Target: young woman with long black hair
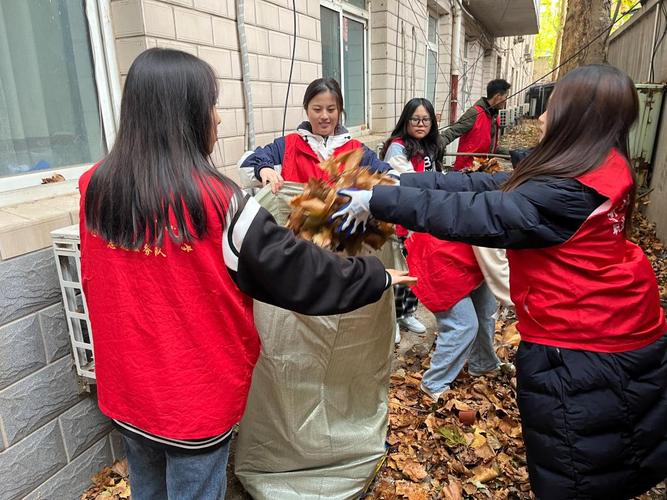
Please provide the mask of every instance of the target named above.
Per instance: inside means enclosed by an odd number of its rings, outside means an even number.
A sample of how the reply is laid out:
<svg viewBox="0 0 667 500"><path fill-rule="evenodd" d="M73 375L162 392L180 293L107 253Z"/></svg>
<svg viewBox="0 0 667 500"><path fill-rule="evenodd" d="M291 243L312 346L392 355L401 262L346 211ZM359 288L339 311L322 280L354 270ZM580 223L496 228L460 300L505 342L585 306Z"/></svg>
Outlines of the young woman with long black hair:
<svg viewBox="0 0 667 500"><path fill-rule="evenodd" d="M218 499L224 497L225 473L231 430L243 414L260 345L253 318L252 298L307 314L331 314L349 311L378 300L387 287L405 278L387 273L378 259L370 257L344 259L296 238L211 164L210 155L216 140L218 87L211 66L190 54L170 49L150 49L140 54L130 68L124 88L118 136L109 155L80 178L82 281L94 336L95 366L100 410L115 421L125 440L134 499Z"/></svg>
<svg viewBox="0 0 667 500"><path fill-rule="evenodd" d="M388 163L395 172L401 173L430 171L434 169L441 171L444 148L443 142L438 130L437 119L432 104L426 98L414 98L406 103L395 127L390 136L384 143L379 155L380 159ZM398 286L394 288L397 324L394 342L401 342L400 326L416 333L424 333L427 329L415 316L418 304L418 299L409 287ZM396 233L400 240L405 254L404 242L408 235L408 231L397 225Z"/></svg>
<svg viewBox="0 0 667 500"><path fill-rule="evenodd" d="M626 499L640 494L667 477L667 328L654 273L641 248L627 239L635 198L635 185L628 159L628 133L638 114L638 97L633 83L625 73L608 65L590 65L574 69L557 83L541 121L543 135L539 144L510 174L405 174L400 176L400 187L377 187L372 191L346 191L352 201L340 214L350 218L346 223L372 216L418 231L426 231L439 238L508 249L511 290L522 340L517 353L517 393L532 489L538 499L605 498Z"/></svg>

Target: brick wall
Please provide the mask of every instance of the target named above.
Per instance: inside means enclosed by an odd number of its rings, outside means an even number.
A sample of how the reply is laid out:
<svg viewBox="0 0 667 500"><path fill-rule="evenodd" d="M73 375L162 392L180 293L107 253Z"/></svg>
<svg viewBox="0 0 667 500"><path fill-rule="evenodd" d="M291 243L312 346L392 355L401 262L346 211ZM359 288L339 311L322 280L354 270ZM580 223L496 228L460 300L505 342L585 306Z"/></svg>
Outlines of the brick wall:
<svg viewBox="0 0 667 500"><path fill-rule="evenodd" d="M95 399L86 393L80 394L70 351L69 339L52 250L46 249L0 261L0 476L1 480L0 499L28 498L33 499L57 498L68 499L78 498L90 482L90 477L103 466L111 463L114 457L122 455L122 448L118 434L111 431L110 421L99 412Z"/></svg>
<svg viewBox="0 0 667 500"><path fill-rule="evenodd" d="M236 8L234 0L113 0L111 4L113 29L116 37L116 48L122 81L135 57L142 51L150 47L170 47L190 52L211 64L219 78L220 92L219 104L222 121L218 131L219 140L213 155L215 163L231 178L238 180L237 162L247 148L244 137L245 117L240 58L236 22ZM257 146L267 144L280 134L292 51L293 16L291 0L246 0L245 19ZM285 129L292 130L306 117L300 104L307 84L321 75L320 8L317 0L298 0L297 5L297 35L295 59Z"/></svg>
<svg viewBox="0 0 667 500"><path fill-rule="evenodd" d="M423 97L425 93L425 85L426 37L428 33L427 0L380 0L371 2L371 77L371 112L372 120L370 125L374 133L386 134L392 131L405 103L412 97ZM435 86L442 85L440 78Z"/></svg>

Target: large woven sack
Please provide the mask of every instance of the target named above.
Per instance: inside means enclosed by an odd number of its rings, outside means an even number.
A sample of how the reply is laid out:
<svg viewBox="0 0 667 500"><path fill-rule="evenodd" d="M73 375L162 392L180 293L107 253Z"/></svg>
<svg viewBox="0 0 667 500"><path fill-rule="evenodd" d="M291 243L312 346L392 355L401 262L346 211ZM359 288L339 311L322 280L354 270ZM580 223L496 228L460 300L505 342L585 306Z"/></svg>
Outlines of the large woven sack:
<svg viewBox="0 0 667 500"><path fill-rule="evenodd" d="M247 407L239 431L236 453L236 473L247 491L256 499L276 500L343 499L358 497L374 474L384 454L388 417L387 397L395 326L394 296L391 288L375 303L346 314L320 317L302 315L255 301L254 315L258 331L262 340L262 349L254 374ZM290 211L287 200L301 192L302 185L287 182L278 195L273 195L268 187L261 190L255 198L281 223L285 223ZM388 242L378 254L388 267L404 268L404 263L397 242Z"/></svg>

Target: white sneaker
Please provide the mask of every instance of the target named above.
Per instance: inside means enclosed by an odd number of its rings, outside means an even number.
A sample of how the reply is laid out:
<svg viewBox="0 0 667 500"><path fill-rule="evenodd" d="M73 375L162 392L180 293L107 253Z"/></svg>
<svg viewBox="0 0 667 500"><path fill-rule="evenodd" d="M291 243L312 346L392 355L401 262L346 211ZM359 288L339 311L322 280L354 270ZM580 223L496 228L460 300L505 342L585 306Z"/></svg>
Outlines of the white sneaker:
<svg viewBox="0 0 667 500"><path fill-rule="evenodd" d="M396 323L395 330L395 344L399 344L401 340L401 338L400 327L398 323Z"/></svg>
<svg viewBox="0 0 667 500"><path fill-rule="evenodd" d="M420 390L424 393L431 399L435 402L437 402L442 396L446 391L450 390L450 386L446 385L441 391L435 392L434 392L430 390L422 383L420 385Z"/></svg>
<svg viewBox="0 0 667 500"><path fill-rule="evenodd" d="M414 315L410 315L399 319L398 324L412 332L420 334L426 332L426 327L419 321L417 319Z"/></svg>

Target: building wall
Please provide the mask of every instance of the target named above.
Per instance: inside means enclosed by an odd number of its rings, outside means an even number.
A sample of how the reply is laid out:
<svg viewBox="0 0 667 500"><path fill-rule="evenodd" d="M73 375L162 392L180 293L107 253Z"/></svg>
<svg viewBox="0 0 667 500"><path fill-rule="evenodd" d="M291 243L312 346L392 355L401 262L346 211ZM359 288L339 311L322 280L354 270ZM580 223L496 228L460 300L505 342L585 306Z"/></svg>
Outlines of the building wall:
<svg viewBox="0 0 667 500"><path fill-rule="evenodd" d="M213 155L216 165L235 180L239 179L235 164L248 147L245 137L245 111L236 20L236 3L232 0L112 0L112 26L117 39L115 47L123 80L135 56L149 47L168 47L187 51L207 61L214 69L219 79L220 90L219 109L222 120L218 133L219 140ZM293 17L290 0L245 0L245 21L257 146L273 140L281 131L292 49ZM292 131L305 117L301 105L301 100L307 84L321 75L320 10L319 2L311 0L296 1L297 14L297 32L295 60L285 128Z"/></svg>
<svg viewBox="0 0 667 500"><path fill-rule="evenodd" d="M0 499L78 498L90 483L90 477L123 453L119 435L112 431L110 421L99 412L95 397L80 392L73 364L59 285L52 250L48 248L0 261Z"/></svg>
<svg viewBox="0 0 667 500"><path fill-rule="evenodd" d="M651 0L629 22L624 25L611 37L608 58L610 63L615 65L627 72L636 83L649 83L649 72L654 40L653 35L658 10L658 2ZM656 224L657 234L663 241L667 240L667 102L663 97L663 108L653 154L650 202L647 208L647 217ZM663 42L655 53L653 82L667 82L667 43ZM661 13L660 26L664 27L667 20Z"/></svg>
<svg viewBox="0 0 667 500"><path fill-rule="evenodd" d="M371 93L371 113L372 119L370 125L373 132L381 135L391 132L402 110L404 103L412 97L425 95L425 82L426 38L428 31L427 0L380 0L371 2L371 56L370 71Z"/></svg>

